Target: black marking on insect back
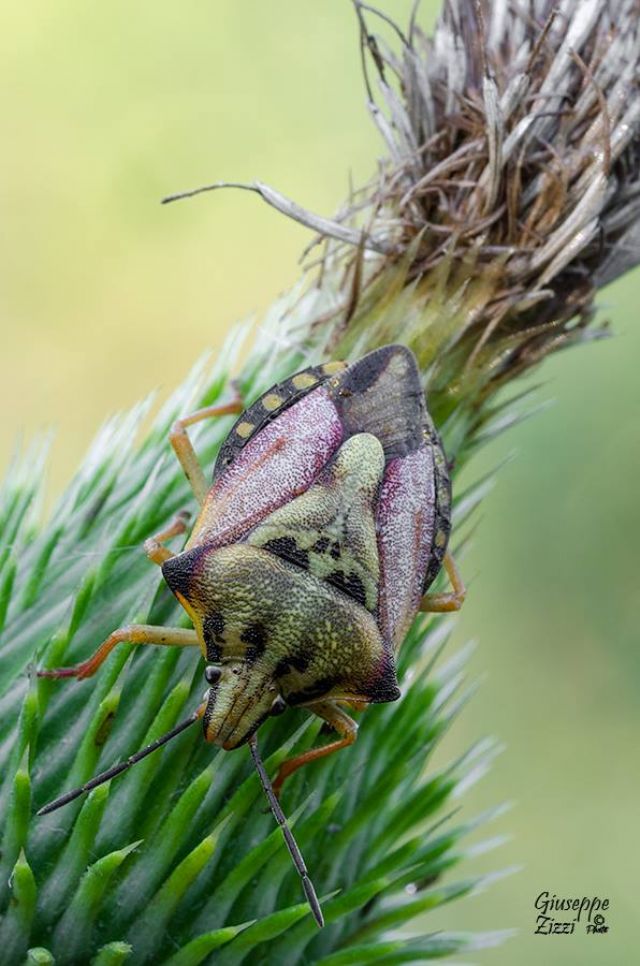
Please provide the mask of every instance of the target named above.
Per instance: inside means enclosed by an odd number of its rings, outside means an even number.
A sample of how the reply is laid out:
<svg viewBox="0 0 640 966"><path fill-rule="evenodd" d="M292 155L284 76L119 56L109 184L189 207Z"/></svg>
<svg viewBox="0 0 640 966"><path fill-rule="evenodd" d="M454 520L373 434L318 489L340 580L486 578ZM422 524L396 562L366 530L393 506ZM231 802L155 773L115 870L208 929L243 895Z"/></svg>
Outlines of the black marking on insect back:
<svg viewBox="0 0 640 966"><path fill-rule="evenodd" d="M339 559L341 555L341 551L340 546L338 542L334 542L331 547L330 554L331 558L335 560Z"/></svg>
<svg viewBox="0 0 640 966"><path fill-rule="evenodd" d="M214 612L206 616L203 622L203 634L205 645L207 660L212 663L219 663L222 658L222 647L226 642L223 635L224 631L224 619L221 613Z"/></svg>
<svg viewBox="0 0 640 966"><path fill-rule="evenodd" d="M274 671L274 675L277 679L294 671L303 674L307 671L310 665L311 661L306 652L309 646L302 644L299 651L279 661Z"/></svg>
<svg viewBox="0 0 640 966"><path fill-rule="evenodd" d="M256 661L265 652L268 636L266 629L262 624L255 622L250 624L244 629L240 635L241 642L246 644L245 660L249 663Z"/></svg>
<svg viewBox="0 0 640 966"><path fill-rule="evenodd" d="M224 632L224 628L225 624L223 615L218 612L214 612L207 615L204 622L205 634L208 630L212 637L217 638L222 636Z"/></svg>
<svg viewBox="0 0 640 966"><path fill-rule="evenodd" d="M300 548L293 537L286 536L273 539L268 541L263 545L263 549L268 551L292 563L305 570L309 569L309 561L308 552Z"/></svg>
<svg viewBox="0 0 640 966"><path fill-rule="evenodd" d="M222 659L222 647L217 643L212 641L206 642L205 640L206 656L207 661L216 664L220 663Z"/></svg>
<svg viewBox="0 0 640 966"><path fill-rule="evenodd" d="M335 571L325 577L326 581L356 601L366 608L366 592L363 582L357 574L351 573L347 574L343 571Z"/></svg>
<svg viewBox="0 0 640 966"><path fill-rule="evenodd" d="M327 695L335 687L338 682L336 678L332 677L320 678L315 682L307 687L296 692L286 695L287 704L293 706L302 704L319 699Z"/></svg>
<svg viewBox="0 0 640 966"><path fill-rule="evenodd" d="M310 645L303 644L300 648L300 652L292 654L290 657L290 662L294 669L301 674L307 671L311 662L309 657L306 652L310 649Z"/></svg>
<svg viewBox="0 0 640 966"><path fill-rule="evenodd" d="M316 542L311 549L315 553L322 554L329 548L330 544L330 540L326 537L320 537Z"/></svg>
<svg viewBox="0 0 640 966"><path fill-rule="evenodd" d="M347 434L370 433L379 439L387 460L408 454L425 445L426 410L418 366L412 352L403 345L389 345L373 351L337 375L330 383L330 393L339 413Z"/></svg>
<svg viewBox="0 0 640 966"><path fill-rule="evenodd" d="M199 559L203 552L201 548L195 548L168 558L162 565L161 569L165 580L173 593L189 600L193 578Z"/></svg>
<svg viewBox="0 0 640 966"><path fill-rule="evenodd" d="M299 653L290 654L289 661L294 670L302 674L306 672L310 665L311 661L310 657L308 657L306 652L310 649L310 645L306 645L302 644Z"/></svg>
<svg viewBox="0 0 640 966"><path fill-rule="evenodd" d="M336 369L345 364L331 363L327 372L324 366L313 366L299 372L281 383L274 385L240 415L220 450L213 470L213 482L217 479L239 454L249 440L287 409L299 401L310 392L327 382L334 376ZM280 401L275 405L276 398Z"/></svg>
<svg viewBox="0 0 640 966"><path fill-rule="evenodd" d="M292 666L289 660L285 659L281 659L276 665L273 673L275 678L278 679L288 674L292 670Z"/></svg>

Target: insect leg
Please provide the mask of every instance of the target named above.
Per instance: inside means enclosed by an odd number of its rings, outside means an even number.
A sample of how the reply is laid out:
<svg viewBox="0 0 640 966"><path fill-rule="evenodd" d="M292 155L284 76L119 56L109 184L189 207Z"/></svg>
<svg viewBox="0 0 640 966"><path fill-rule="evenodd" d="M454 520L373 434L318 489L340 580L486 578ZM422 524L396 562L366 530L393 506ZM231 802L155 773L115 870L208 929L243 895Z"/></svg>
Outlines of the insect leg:
<svg viewBox="0 0 640 966"><path fill-rule="evenodd" d="M172 552L162 545L166 540L185 532L190 515L187 511L180 511L176 516L170 525L163 530L146 540L143 545L145 553L154 563L161 565L166 560L175 555Z"/></svg>
<svg viewBox="0 0 640 966"><path fill-rule="evenodd" d="M337 699L338 704L344 705L354 711L360 712L366 710L369 706L371 702L367 699L362 699L350 698L348 699Z"/></svg>
<svg viewBox="0 0 640 966"><path fill-rule="evenodd" d="M448 612L460 610L466 596L466 588L451 554L447 552L444 558L444 566L452 586L452 591L448 593L430 594L425 594L420 605L420 611L427 612Z"/></svg>
<svg viewBox="0 0 640 966"><path fill-rule="evenodd" d="M275 794L279 796L283 783L290 775L301 767L310 762L331 754L354 743L357 736L357 725L355 721L332 702L328 701L315 704L308 708L315 714L322 718L341 735L341 739L326 745L308 750L302 754L286 761L281 765L273 785Z"/></svg>
<svg viewBox="0 0 640 966"><path fill-rule="evenodd" d="M50 669L42 669L37 672L39 677L56 678L74 677L82 679L92 676L98 669L113 649L119 643L145 644L172 646L197 646L199 642L195 630L160 626L142 625L133 624L121 627L111 633L90 658L75 666Z"/></svg>
<svg viewBox="0 0 640 966"><path fill-rule="evenodd" d="M187 432L187 427L195 424L207 418L232 414L240 414L244 408L242 401L238 398L227 404L212 406L201 409L176 421L173 425L169 435L170 442L190 484L198 503L202 504L209 488L204 473Z"/></svg>

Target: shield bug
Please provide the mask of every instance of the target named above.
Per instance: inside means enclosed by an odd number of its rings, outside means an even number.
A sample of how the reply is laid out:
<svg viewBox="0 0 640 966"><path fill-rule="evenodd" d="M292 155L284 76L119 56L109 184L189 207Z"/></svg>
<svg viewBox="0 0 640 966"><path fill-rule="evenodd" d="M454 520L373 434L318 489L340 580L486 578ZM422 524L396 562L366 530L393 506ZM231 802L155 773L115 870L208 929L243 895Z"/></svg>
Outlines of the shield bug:
<svg viewBox="0 0 640 966"><path fill-rule="evenodd" d="M194 629L132 625L116 629L89 659L74 667L40 670L40 676L90 678L119 642L201 648L207 690L202 703L187 720L137 754L40 810L47 813L121 772L200 719L206 740L229 751L248 743L264 789L300 875L315 918L322 925L322 913L301 856L276 798L284 780L300 767L354 743L358 726L346 711L400 698L394 658L417 612L459 610L466 590L447 549L450 527L450 480L441 441L428 414L415 358L406 347L389 344L350 364L335 362L305 369L265 393L245 411L240 400L200 410L175 422L169 438L201 509L182 553L172 553L164 543L187 530L187 514L180 514L167 529L146 541L144 548L189 616ZM339 734L337 739L284 762L272 787L258 754L256 732L262 722L290 707L303 707L319 716ZM207 484L186 429L205 418L241 413L218 454L211 485ZM453 587L449 593L426 593L443 564Z"/></svg>

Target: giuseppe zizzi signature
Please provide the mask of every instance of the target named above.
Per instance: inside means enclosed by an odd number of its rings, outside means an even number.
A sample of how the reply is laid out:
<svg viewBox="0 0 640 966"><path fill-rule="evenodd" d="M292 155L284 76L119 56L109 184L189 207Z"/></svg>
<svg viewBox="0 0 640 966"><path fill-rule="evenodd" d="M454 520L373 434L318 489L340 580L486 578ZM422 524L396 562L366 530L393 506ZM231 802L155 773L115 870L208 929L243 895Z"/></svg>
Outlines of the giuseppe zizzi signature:
<svg viewBox="0 0 640 966"><path fill-rule="evenodd" d="M537 896L534 905L537 912L535 934L544 935L571 934L577 931L581 923L588 934L608 933L609 929L604 914L609 908L609 899L596 896L588 897L563 897L544 891Z"/></svg>

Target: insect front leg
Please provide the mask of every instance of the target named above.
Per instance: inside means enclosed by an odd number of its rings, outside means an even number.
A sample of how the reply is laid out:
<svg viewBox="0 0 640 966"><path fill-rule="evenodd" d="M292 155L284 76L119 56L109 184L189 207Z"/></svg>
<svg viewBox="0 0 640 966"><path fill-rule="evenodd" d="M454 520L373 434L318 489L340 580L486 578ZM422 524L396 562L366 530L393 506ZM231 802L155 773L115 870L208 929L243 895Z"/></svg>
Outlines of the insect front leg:
<svg viewBox="0 0 640 966"><path fill-rule="evenodd" d="M176 421L173 425L169 435L170 442L189 482L199 504L203 503L209 487L202 468L187 432L187 427L195 424L205 419L232 414L240 414L244 409L244 404L239 397L227 404L211 406L196 411Z"/></svg>
<svg viewBox="0 0 640 966"><path fill-rule="evenodd" d="M146 540L143 545L144 551L148 558L160 566L167 560L176 555L172 551L161 545L166 541L185 532L190 518L189 512L185 511L181 511L176 516L170 525L163 530Z"/></svg>
<svg viewBox="0 0 640 966"><path fill-rule="evenodd" d="M310 762L334 753L354 743L356 739L358 727L356 722L333 702L327 701L309 706L309 710L323 719L343 737L338 740L326 745L308 750L300 755L286 761L281 765L273 785L274 793L279 796L283 783L287 778L301 767Z"/></svg>
<svg viewBox="0 0 640 966"><path fill-rule="evenodd" d="M163 646L198 646L199 642L195 630L189 629L159 626L133 624L121 627L111 633L90 658L75 666L50 669L42 669L37 672L38 677L53 678L65 678L72 677L83 679L93 675L118 643L143 644L151 644Z"/></svg>
<svg viewBox="0 0 640 966"><path fill-rule="evenodd" d="M447 593L431 594L425 594L421 602L419 610L423 612L434 612L439 613L457 611L461 609L466 596L466 588L464 583L451 554L447 552L444 558L444 566L452 586L452 591Z"/></svg>

